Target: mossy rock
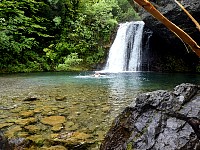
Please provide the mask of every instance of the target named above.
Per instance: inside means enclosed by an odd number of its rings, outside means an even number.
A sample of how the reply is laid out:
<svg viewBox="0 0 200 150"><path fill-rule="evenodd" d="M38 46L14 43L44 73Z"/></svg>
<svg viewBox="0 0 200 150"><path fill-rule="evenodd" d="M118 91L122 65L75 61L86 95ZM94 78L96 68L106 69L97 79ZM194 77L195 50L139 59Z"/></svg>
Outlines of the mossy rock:
<svg viewBox="0 0 200 150"><path fill-rule="evenodd" d="M23 127L27 130L28 130L29 133L34 134L32 133L36 133L41 129L35 125L30 125Z"/></svg>
<svg viewBox="0 0 200 150"><path fill-rule="evenodd" d="M54 138L55 139L50 142L55 143L60 145L64 145L65 147L69 147L71 148L79 146L78 147L86 146L86 148L88 144L91 144L95 142L92 138L92 135L81 132L68 132L60 134L58 136Z"/></svg>
<svg viewBox="0 0 200 150"><path fill-rule="evenodd" d="M43 108L36 108L32 111L34 111L34 113L39 113L43 111Z"/></svg>
<svg viewBox="0 0 200 150"><path fill-rule="evenodd" d="M61 124L57 124L55 125L50 129L54 132L59 132L62 128L63 130L63 125Z"/></svg>
<svg viewBox="0 0 200 150"><path fill-rule="evenodd" d="M5 128L3 127L8 127L14 124L12 123L3 123L1 124L0 125L0 129Z"/></svg>
<svg viewBox="0 0 200 150"><path fill-rule="evenodd" d="M15 123L23 126L31 124L36 122L37 121L36 118L32 117L30 118L24 119L20 119L16 120L16 122Z"/></svg>
<svg viewBox="0 0 200 150"><path fill-rule="evenodd" d="M12 138L16 136L14 135L18 134L16 133L22 130L22 128L18 125L13 127L7 128L9 129L5 132L5 136L9 138Z"/></svg>
<svg viewBox="0 0 200 150"><path fill-rule="evenodd" d="M53 126L57 124L61 124L65 122L66 120L64 116L50 116L48 117L42 118L41 121L44 125L45 124Z"/></svg>
<svg viewBox="0 0 200 150"><path fill-rule="evenodd" d="M24 111L20 112L20 114L19 115L23 118L31 117L34 116L34 111L30 110L32 111Z"/></svg>
<svg viewBox="0 0 200 150"><path fill-rule="evenodd" d="M26 139L29 140L30 140L35 143L35 145L39 146L39 147L44 145L44 141L45 139L43 135L33 135L31 136L30 136Z"/></svg>
<svg viewBox="0 0 200 150"><path fill-rule="evenodd" d="M41 150L66 150L68 149L63 146L57 145L56 146L46 147L42 147Z"/></svg>

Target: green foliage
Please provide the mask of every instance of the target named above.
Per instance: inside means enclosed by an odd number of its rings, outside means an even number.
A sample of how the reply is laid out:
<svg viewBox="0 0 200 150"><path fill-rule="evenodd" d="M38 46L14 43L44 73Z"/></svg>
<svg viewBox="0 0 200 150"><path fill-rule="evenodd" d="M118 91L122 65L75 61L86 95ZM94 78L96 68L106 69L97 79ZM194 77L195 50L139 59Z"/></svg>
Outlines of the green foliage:
<svg viewBox="0 0 200 150"><path fill-rule="evenodd" d="M128 143L127 146L126 150L133 150L132 141Z"/></svg>
<svg viewBox="0 0 200 150"><path fill-rule="evenodd" d="M111 33L116 26L117 25L117 21L113 15L111 11L118 8L116 1L107 1L109 2L102 1L98 1L100 2L96 3L93 1L88 1L88 3L81 1L80 3L80 7L78 12L76 15L76 20L70 19L68 17L68 22L66 22L65 26L70 28L67 28L62 32L61 39L62 42L57 43L56 48L56 53L60 56L67 55L71 53L78 53L81 58L85 60L86 63L91 64L97 63L103 59L104 53L101 48L109 42Z"/></svg>
<svg viewBox="0 0 200 150"><path fill-rule="evenodd" d="M134 20L137 16L136 14L130 5L127 0L27 0L22 0L18 1L10 0L1 0L0 7L0 53L1 51L0 60L0 70L11 72L25 72L49 70L55 69L60 70L69 70L80 65L79 63L83 61L85 66L91 66L104 60L106 53L105 45L111 44L110 37L119 22Z"/></svg>
<svg viewBox="0 0 200 150"><path fill-rule="evenodd" d="M55 44L51 44L48 48L45 48L42 50L46 53L46 57L50 59L52 61L54 61L57 55L54 51L53 49L54 45Z"/></svg>
<svg viewBox="0 0 200 150"><path fill-rule="evenodd" d="M56 68L57 71L67 71L74 70L74 68L78 66L83 60L78 58L78 54L76 53L72 53L66 57L62 58L64 59L64 63L63 64L59 64Z"/></svg>
<svg viewBox="0 0 200 150"><path fill-rule="evenodd" d="M55 26L59 26L61 23L61 17L56 16L53 20L55 22Z"/></svg>
<svg viewBox="0 0 200 150"><path fill-rule="evenodd" d="M141 20L141 19L134 9L131 7L129 2L127 1L129 0L118 0L118 4L120 8L120 10L118 14L118 20L121 22L128 21L137 20Z"/></svg>
<svg viewBox="0 0 200 150"><path fill-rule="evenodd" d="M43 6L43 3L34 1L34 0L30 1L20 0L22 1L2 0L0 4L0 9L2 13L0 15L0 49L1 53L0 58L0 69L8 68L8 71L17 71L15 72L23 71L28 72L33 70L36 71L42 71L38 68L37 63L35 63L40 56L37 54L40 54L40 48L42 45L39 40L40 38L51 37L50 35L46 34L46 28L40 24L45 19L37 15L39 6Z"/></svg>
<svg viewBox="0 0 200 150"><path fill-rule="evenodd" d="M199 74L200 70L200 65L197 65L196 69L196 73L197 71Z"/></svg>

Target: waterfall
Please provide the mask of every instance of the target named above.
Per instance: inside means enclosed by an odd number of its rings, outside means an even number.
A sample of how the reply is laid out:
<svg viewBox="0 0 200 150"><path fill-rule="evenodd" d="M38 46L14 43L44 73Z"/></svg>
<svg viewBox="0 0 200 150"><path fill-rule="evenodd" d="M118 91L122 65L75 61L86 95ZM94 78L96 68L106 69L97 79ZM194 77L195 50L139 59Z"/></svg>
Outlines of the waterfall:
<svg viewBox="0 0 200 150"><path fill-rule="evenodd" d="M108 58L104 71L108 72L112 72L131 71L140 71L141 56L142 42L142 38L144 23L143 21L137 21L133 22L128 22L120 24L116 37L110 49Z"/></svg>

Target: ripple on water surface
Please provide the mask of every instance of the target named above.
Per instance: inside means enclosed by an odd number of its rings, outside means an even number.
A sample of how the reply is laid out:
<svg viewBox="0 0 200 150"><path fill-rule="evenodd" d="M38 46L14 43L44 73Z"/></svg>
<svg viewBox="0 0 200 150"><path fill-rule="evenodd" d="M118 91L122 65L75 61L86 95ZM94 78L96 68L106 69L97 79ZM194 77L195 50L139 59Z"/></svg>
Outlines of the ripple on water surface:
<svg viewBox="0 0 200 150"><path fill-rule="evenodd" d="M97 78L92 76L91 77L92 72L83 72L79 73L40 73L24 74L4 75L0 76L0 130L10 139L17 139L21 138L33 141L33 150L34 146L43 148L58 144L60 146L68 145L68 148L75 146L82 148L86 147L89 148L98 149L101 141L111 125L113 119L128 105L133 102L136 95L142 91L149 91L157 89L168 89L182 82L191 82L199 84L200 79L198 75L165 74L153 73L136 73L106 74Z"/></svg>

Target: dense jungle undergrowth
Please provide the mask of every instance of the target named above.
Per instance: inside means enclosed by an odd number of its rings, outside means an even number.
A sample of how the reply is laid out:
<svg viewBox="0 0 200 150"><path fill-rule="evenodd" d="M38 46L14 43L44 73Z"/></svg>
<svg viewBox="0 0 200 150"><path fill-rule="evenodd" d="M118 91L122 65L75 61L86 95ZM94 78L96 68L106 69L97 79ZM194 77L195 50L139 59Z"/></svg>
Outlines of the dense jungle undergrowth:
<svg viewBox="0 0 200 150"><path fill-rule="evenodd" d="M23 72L46 71L54 71L83 70L92 69L96 64L100 64L105 61L109 46L111 43L111 37L117 27L118 23L133 20L139 20L140 18L130 5L127 0L27 0L16 1L12 0L1 0L0 7L0 67L0 73L9 72Z"/></svg>

